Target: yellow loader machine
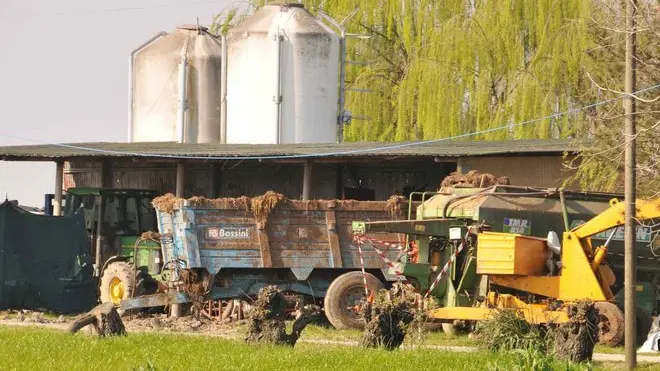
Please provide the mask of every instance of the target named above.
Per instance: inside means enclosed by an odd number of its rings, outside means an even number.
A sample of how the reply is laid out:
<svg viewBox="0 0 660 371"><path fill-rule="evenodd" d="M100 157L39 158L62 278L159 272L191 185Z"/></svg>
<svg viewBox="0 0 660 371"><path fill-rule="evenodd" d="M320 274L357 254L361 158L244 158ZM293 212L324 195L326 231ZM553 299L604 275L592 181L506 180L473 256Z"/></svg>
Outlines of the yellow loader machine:
<svg viewBox="0 0 660 371"><path fill-rule="evenodd" d="M442 326L447 330L454 330L453 326L491 318L494 308L515 310L532 323L562 323L568 320L566 309L570 303L583 300L595 301L601 316L600 342L612 345L622 344L624 331L621 293L622 275L617 263L622 252L620 237L625 222L624 205L612 197L602 210L590 219L582 215L576 217L587 221L564 231L562 240L549 226L553 226L553 208L564 211L558 215L564 226L569 227L567 210L585 213L585 196L590 202L607 195L572 194L568 197L557 190L507 190L498 194L497 189L470 191L471 196L444 195L447 200L436 218L422 219L418 208L418 220L383 223L379 222L354 223L354 232L359 234L386 231L409 232L409 240L419 246L417 262L405 261L398 267L421 293L435 299L440 308L429 311L429 316L450 326ZM641 223L660 219L660 198L652 200L638 200L636 219ZM657 310L657 287L644 298L653 308L638 311L638 334L645 337L651 325L650 313ZM530 218L504 218L504 224L496 224L496 210L506 210L505 213L530 213ZM463 208L458 217L448 217L451 208L445 205L461 198ZM643 257L642 248L654 255L652 240L647 244L638 244L636 254ZM646 274L659 264L654 260L640 265ZM537 237L530 233L531 228L542 223L544 227L537 230ZM519 220L513 228L506 228L511 219ZM643 284L638 286L638 296L643 293ZM480 210L480 215L465 210ZM421 242L427 243L424 249Z"/></svg>
<svg viewBox="0 0 660 371"><path fill-rule="evenodd" d="M529 322L538 323L554 322L559 323L566 322L569 318L564 310L568 304L582 300L594 300L605 321L608 340L618 343L622 340L623 324L623 313L613 302L614 296L611 287L616 283L616 276L606 260L609 239L602 245L593 245L591 237L614 228L611 237L625 223L624 204L613 198L610 208L582 225L564 233L561 243L554 233L545 240L513 233L480 232L477 236L477 274L487 275L491 287L484 302L479 307L446 307L431 311L430 317L441 320L481 320L490 318L493 308L519 310ZM660 198L650 201L638 200L636 219L641 222L660 218ZM519 293L537 295L539 299L531 301L521 300L517 294L498 294L498 287L513 289ZM558 268L556 272L543 274L548 265Z"/></svg>

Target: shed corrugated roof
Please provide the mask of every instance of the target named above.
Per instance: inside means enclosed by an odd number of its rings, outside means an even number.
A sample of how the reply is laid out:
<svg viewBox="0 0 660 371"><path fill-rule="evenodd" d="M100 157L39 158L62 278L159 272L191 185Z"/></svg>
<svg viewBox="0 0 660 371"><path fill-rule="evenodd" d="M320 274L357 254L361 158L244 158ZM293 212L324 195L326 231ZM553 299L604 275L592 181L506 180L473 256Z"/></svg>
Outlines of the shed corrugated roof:
<svg viewBox="0 0 660 371"><path fill-rule="evenodd" d="M317 158L322 157L420 156L456 157L513 154L544 154L570 152L576 152L580 149L576 141L568 139L531 139L529 140L472 141L402 142L356 142L313 144L282 144L278 145L264 144L201 144L161 142L107 143L109 142L10 146L0 147L0 159L10 161L18 161L67 159L93 157L161 157L170 158L180 156L203 159L207 157L245 157L258 158L266 156L287 156Z"/></svg>

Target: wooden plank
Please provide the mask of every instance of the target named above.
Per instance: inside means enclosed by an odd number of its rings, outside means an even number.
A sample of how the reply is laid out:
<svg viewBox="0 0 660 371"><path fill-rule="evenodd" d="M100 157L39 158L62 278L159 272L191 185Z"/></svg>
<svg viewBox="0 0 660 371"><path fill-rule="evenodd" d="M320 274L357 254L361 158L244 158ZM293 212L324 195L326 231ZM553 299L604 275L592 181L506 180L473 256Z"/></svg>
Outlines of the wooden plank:
<svg viewBox="0 0 660 371"><path fill-rule="evenodd" d="M326 221L328 233L328 237L330 244L331 253L333 260L335 268L343 268L343 264L341 255L339 237L337 231L336 220L336 216L334 208L326 211Z"/></svg>
<svg viewBox="0 0 660 371"><path fill-rule="evenodd" d="M265 223L257 223L258 234L262 263L263 268L268 268L272 267L272 261L270 249L270 244L267 232L265 227Z"/></svg>

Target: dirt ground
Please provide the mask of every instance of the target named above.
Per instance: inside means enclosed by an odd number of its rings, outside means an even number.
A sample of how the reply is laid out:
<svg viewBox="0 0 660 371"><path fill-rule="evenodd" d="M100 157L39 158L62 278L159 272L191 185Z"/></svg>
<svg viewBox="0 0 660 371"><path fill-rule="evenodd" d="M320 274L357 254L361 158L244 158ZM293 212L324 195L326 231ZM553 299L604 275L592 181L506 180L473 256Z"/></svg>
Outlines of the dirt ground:
<svg viewBox="0 0 660 371"><path fill-rule="evenodd" d="M228 322L212 321L205 318L195 319L191 317L173 318L163 314L137 314L133 315L123 315L122 320L128 333L143 332L184 333L219 336L231 338L240 336L247 322L246 320ZM24 311L0 311L0 325L36 325L64 330L77 316L56 316L39 312L22 310Z"/></svg>

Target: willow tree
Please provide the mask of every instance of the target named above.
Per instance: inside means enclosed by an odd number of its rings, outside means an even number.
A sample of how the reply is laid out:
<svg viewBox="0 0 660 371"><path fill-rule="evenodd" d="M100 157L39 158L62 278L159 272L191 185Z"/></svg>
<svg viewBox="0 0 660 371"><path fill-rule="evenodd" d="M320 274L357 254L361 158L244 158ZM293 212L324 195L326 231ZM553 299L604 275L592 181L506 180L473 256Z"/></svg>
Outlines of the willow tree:
<svg viewBox="0 0 660 371"><path fill-rule="evenodd" d="M583 188L607 191L623 191L624 150L626 145L626 139L623 133L623 121L624 113L620 98L624 97L623 88L625 41L629 34L625 24L625 2L601 0L601 12L594 14L591 20L590 29L594 31L598 47L587 51L598 64L601 71L609 71L608 75L602 72L599 77L588 75L589 80L601 91L601 98L611 102L591 113L594 125L589 128L592 142L571 164L577 171L573 179L579 181ZM660 87L657 87L660 82L660 7L657 0L638 0L637 35L637 90L645 91L636 95L637 151L637 178L638 194L642 197L651 197L660 195Z"/></svg>
<svg viewBox="0 0 660 371"><path fill-rule="evenodd" d="M347 72L349 87L370 89L372 93L348 92L346 104L353 114L370 120L354 120L345 132L347 140L399 140L440 138L490 130L479 138L565 137L578 134L575 122L584 120L584 115L578 113L546 120L534 125L511 125L575 108L596 98L597 90L583 73L593 67L592 59L585 51L593 46L594 38L585 21L591 18L592 1L544 0L531 1L509 0L490 1L482 0L383 0L377 1L338 0L324 3L324 10L339 20L359 6L359 11L347 24L349 32L371 35L367 41L347 40L348 59L364 61L368 66L350 66ZM505 131L492 129L510 125Z"/></svg>

